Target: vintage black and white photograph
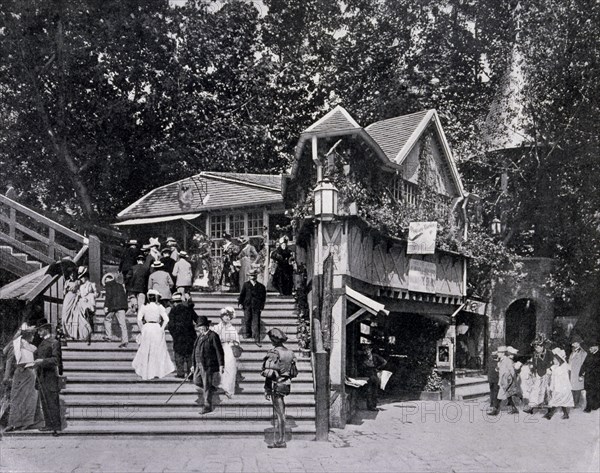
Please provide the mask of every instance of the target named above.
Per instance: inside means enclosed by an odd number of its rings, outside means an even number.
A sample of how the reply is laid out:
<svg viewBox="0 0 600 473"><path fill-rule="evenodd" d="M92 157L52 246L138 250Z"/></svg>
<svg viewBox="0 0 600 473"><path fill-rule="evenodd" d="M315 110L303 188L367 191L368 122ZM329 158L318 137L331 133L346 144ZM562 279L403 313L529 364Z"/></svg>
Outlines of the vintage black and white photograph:
<svg viewBox="0 0 600 473"><path fill-rule="evenodd" d="M355 473L369 472L600 472L600 2L596 0L0 0L0 473L66 472Z"/></svg>

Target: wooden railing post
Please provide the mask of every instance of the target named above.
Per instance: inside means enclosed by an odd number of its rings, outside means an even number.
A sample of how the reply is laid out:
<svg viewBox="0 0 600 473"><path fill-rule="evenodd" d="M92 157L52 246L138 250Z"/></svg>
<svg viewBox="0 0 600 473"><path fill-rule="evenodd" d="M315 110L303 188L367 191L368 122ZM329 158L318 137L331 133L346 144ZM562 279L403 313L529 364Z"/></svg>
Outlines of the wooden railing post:
<svg viewBox="0 0 600 473"><path fill-rule="evenodd" d="M95 235L89 235L89 248L88 252L89 258L89 272L90 280L98 285L101 283L102 273L102 258L101 243L99 238Z"/></svg>
<svg viewBox="0 0 600 473"><path fill-rule="evenodd" d="M16 235L16 211L14 208L10 208L9 213L9 220L10 218L9 227L9 237L14 239Z"/></svg>
<svg viewBox="0 0 600 473"><path fill-rule="evenodd" d="M49 230L48 235L48 255L52 260L56 259L55 234L55 229L50 227L48 230Z"/></svg>

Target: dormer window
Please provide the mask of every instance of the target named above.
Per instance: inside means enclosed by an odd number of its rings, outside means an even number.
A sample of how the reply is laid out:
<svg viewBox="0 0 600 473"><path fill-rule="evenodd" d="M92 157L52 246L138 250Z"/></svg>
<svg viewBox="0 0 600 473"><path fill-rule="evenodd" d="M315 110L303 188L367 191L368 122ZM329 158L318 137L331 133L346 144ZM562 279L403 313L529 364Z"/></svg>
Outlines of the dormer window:
<svg viewBox="0 0 600 473"><path fill-rule="evenodd" d="M394 176L392 180L390 190L394 199L398 202L404 202L411 206L416 206L418 201L418 186L411 182L401 178L400 176Z"/></svg>

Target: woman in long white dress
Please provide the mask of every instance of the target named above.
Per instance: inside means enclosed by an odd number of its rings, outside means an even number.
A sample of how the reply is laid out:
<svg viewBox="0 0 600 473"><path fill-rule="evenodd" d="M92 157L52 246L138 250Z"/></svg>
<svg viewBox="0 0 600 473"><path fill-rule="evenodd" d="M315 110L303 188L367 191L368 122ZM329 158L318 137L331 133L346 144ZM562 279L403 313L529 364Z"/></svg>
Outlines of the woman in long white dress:
<svg viewBox="0 0 600 473"><path fill-rule="evenodd" d="M233 352L233 345L240 345L238 330L232 325L231 321L235 316L235 311L233 307L226 307L220 312L221 321L211 329L219 335L221 341L224 353L224 372L219 375L215 375L214 383L215 387L222 389L228 398L232 398L235 393L237 373L237 360Z"/></svg>
<svg viewBox="0 0 600 473"><path fill-rule="evenodd" d="M174 371L175 367L169 355L166 342L165 329L169 321L166 309L159 304L160 294L155 290L148 291L146 304L139 309L137 319L141 334L138 342L140 346L132 363L135 373L144 380L163 377Z"/></svg>
<svg viewBox="0 0 600 473"><path fill-rule="evenodd" d="M62 325L66 336L72 338L77 339L76 332L74 325L79 324L85 325L85 320L82 314L76 310L79 297L79 282L77 279L77 274L75 269L70 271L64 285L64 292L62 308ZM75 320L79 317L83 319L80 321Z"/></svg>

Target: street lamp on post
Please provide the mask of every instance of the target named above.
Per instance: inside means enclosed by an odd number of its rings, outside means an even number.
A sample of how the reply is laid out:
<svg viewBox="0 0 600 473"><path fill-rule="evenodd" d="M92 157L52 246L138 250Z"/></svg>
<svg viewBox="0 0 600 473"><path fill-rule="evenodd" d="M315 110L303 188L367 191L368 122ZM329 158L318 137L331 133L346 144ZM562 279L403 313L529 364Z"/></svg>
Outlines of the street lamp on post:
<svg viewBox="0 0 600 473"><path fill-rule="evenodd" d="M491 224L491 233L494 235L500 235L502 232L502 227L501 222L498 218L494 218Z"/></svg>
<svg viewBox="0 0 600 473"><path fill-rule="evenodd" d="M319 219L322 221L331 221L339 214L338 209L338 190L334 184L327 178L325 178L318 183L313 192L314 194L314 212L315 218Z"/></svg>

